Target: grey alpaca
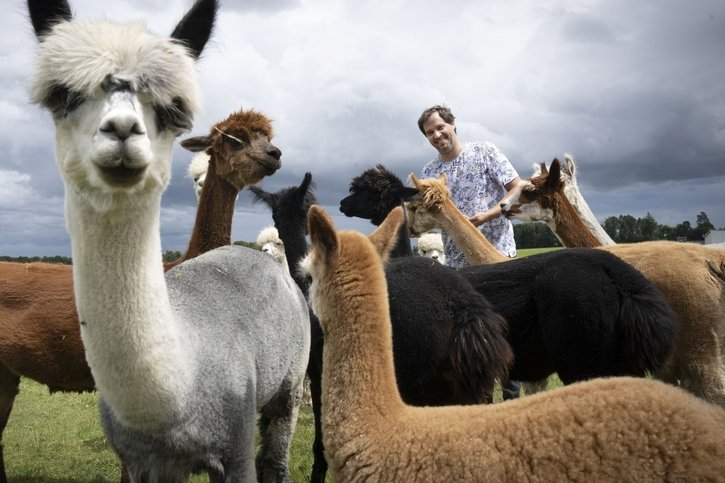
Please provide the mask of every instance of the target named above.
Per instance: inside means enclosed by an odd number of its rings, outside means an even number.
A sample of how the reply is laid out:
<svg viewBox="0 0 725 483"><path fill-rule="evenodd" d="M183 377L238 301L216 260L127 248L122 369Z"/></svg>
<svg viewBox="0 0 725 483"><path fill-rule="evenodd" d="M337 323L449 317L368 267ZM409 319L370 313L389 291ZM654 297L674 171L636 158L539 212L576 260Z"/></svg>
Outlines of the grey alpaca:
<svg viewBox="0 0 725 483"><path fill-rule="evenodd" d="M285 269L260 251L234 246L221 247L175 267L164 275L161 259L160 198L169 181L172 145L176 137L191 127L193 116L200 108L194 64L211 34L217 10L216 0L198 0L179 23L170 38L158 38L138 23L121 25L106 21L74 20L67 1L28 0L29 13L40 43L31 99L55 114L57 162L65 185L67 225L72 244L75 297L86 356L100 395L101 421L110 442L135 482L182 482L192 473L206 471L213 482L289 481L287 459L297 414L310 343L308 309L304 298ZM261 442L255 465L254 440L258 413Z"/></svg>

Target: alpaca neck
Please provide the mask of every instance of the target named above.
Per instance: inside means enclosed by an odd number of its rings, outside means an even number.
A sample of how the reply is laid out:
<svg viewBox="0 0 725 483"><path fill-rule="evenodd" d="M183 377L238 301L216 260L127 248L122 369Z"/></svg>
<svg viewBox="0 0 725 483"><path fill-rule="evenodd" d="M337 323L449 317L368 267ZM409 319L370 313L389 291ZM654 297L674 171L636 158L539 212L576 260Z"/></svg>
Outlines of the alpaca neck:
<svg viewBox="0 0 725 483"><path fill-rule="evenodd" d="M186 392L188 355L171 308L162 266L159 227L160 193L120 195L109 201L110 210L98 210L82 199L83 194L66 189L66 214L72 242L73 274L76 302L87 359L99 392L121 420L133 426L147 428L162 425L179 411Z"/></svg>
<svg viewBox="0 0 725 483"><path fill-rule="evenodd" d="M438 220L440 226L452 239L455 244L461 251L464 255L467 261L472 265L487 263L494 263L511 260L510 258L500 253L454 204L450 199L446 199L443 204L439 213Z"/></svg>
<svg viewBox="0 0 725 483"><path fill-rule="evenodd" d="M581 220L589 231L598 239L598 245L612 245L616 244L612 238L607 233L597 220L586 201L581 194L576 183L571 180L564 188L563 193L567 199L571 204Z"/></svg>
<svg viewBox="0 0 725 483"><path fill-rule="evenodd" d="M334 429L332 437L339 445L327 440L324 445L335 451L337 446L354 442L355 436L376 430L370 426L376 423L385 425L405 408L396 384L393 362L392 333L386 290L378 290L386 287L381 267L374 267L384 282L365 284L366 292L361 294L344 294L343 299L331 306L330 315L336 322L326 324L322 387L323 426ZM371 272L369 267L360 271ZM363 275L359 274L355 277L360 280Z"/></svg>
<svg viewBox="0 0 725 483"><path fill-rule="evenodd" d="M306 225L306 215L297 220L287 220L279 226L275 225L278 231L279 236L285 247L285 254L290 274L306 298L307 298L309 290L309 283L307 279L301 272L299 268L299 263L307 253L307 243L305 235Z"/></svg>
<svg viewBox="0 0 725 483"><path fill-rule="evenodd" d="M569 201L561 192L556 192L552 198L554 215L552 220L546 223L564 247L596 247L601 245L601 243L579 216L573 205Z"/></svg>
<svg viewBox="0 0 725 483"><path fill-rule="evenodd" d="M236 199L240 190L223 180L216 172L216 165L215 154L212 154L209 162L207 174L197 210L194 226L187 251L179 262L185 260L193 258L208 251L231 244L231 235L234 210Z"/></svg>

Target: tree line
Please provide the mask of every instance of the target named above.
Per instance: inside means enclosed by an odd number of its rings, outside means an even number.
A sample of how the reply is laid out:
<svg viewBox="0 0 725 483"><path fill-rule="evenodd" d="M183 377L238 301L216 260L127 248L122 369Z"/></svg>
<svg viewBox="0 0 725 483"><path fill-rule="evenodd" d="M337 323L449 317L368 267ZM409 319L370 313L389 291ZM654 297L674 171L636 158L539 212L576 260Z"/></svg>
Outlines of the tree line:
<svg viewBox="0 0 725 483"><path fill-rule="evenodd" d="M706 233L710 230L715 229L705 212L701 212L697 215L695 225L688 221L684 221L674 227L657 223L654 217L648 212L643 218L636 218L630 215L611 216L605 219L602 225L605 230L616 243L633 243L654 240L664 240L698 242L702 242ZM558 240L544 223L519 223L514 225L514 234L517 248L536 248L557 247L562 246ZM64 264L71 264L71 257L53 256L18 257L0 256L0 261L27 263L34 262L40 262ZM182 252L166 250L163 254L163 261L167 262L175 260L181 256ZM254 242L235 241L234 244L259 249Z"/></svg>
<svg viewBox="0 0 725 483"><path fill-rule="evenodd" d="M707 232L715 228L704 211L697 215L695 225L688 221L684 221L674 227L658 223L649 211L644 217L636 218L631 215L610 216L603 221L602 226L609 236L617 243L635 243L644 241L659 240L702 242ZM514 234L517 248L541 248L561 245L548 227L543 223L522 223L514 225Z"/></svg>

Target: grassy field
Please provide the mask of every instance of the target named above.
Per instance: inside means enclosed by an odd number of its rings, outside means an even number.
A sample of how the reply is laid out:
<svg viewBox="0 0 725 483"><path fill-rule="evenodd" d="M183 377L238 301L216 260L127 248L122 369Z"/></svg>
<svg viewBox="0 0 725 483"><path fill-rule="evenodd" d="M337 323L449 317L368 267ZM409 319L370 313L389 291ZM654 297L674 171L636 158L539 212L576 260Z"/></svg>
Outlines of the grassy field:
<svg viewBox="0 0 725 483"><path fill-rule="evenodd" d="M98 422L97 394L71 394L61 393L49 394L46 387L24 378L3 438L6 470L10 483L95 483L118 482L120 477L120 464L108 445ZM310 406L303 406L295 433L290 461L292 475L294 482L308 482L312 463L311 447L314 434L313 418ZM549 388L562 385L555 376L550 379ZM206 477L196 476L190 481L197 483L208 481ZM495 401L501 401L500 391L496 392Z"/></svg>

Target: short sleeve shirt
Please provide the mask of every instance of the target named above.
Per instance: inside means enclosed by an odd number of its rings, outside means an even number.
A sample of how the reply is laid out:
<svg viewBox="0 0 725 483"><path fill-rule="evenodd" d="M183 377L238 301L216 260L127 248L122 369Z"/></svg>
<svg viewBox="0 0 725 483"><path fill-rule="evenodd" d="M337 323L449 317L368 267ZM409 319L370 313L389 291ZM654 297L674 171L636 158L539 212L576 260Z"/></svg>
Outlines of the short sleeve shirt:
<svg viewBox="0 0 725 483"><path fill-rule="evenodd" d="M438 177L440 173L444 173L455 204L467 216L486 211L500 202L507 192L505 185L519 176L506 156L491 142L464 143L461 153L451 161L442 161L439 156L425 165L421 173L422 178ZM482 224L479 229L500 252L510 257L516 257L516 250L512 222L501 216ZM446 265L458 268L468 265L462 253L444 231L443 238L445 247Z"/></svg>

